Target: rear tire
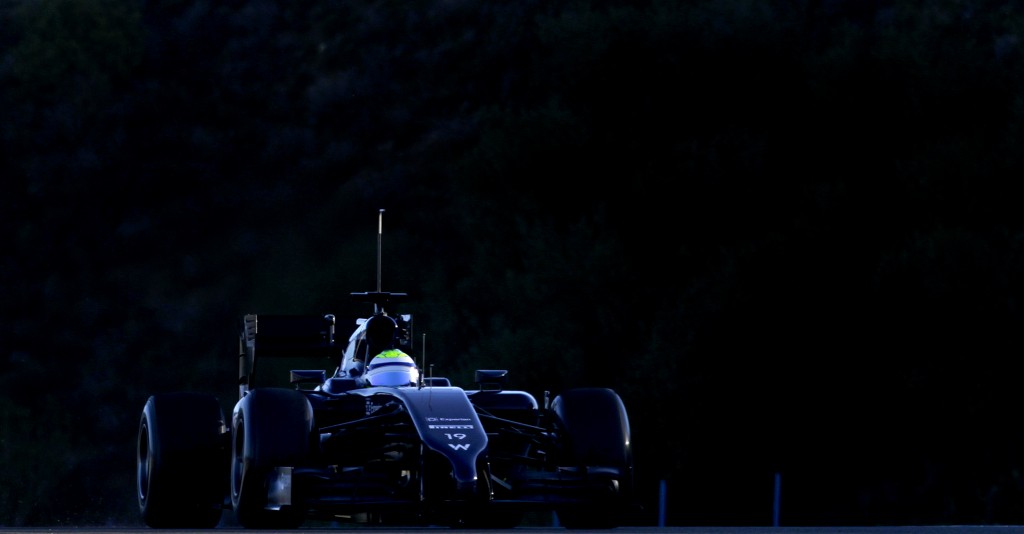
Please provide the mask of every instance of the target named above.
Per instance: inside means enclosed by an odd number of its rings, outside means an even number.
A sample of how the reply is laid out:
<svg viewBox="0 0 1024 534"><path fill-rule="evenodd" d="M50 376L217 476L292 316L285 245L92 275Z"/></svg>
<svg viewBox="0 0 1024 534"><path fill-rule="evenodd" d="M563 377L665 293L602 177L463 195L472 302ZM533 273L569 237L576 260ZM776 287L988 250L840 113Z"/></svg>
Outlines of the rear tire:
<svg viewBox="0 0 1024 534"><path fill-rule="evenodd" d="M633 489L633 465L628 417L622 400L613 390L605 388L579 388L566 391L553 400L551 407L562 436L562 460L560 464L579 468L614 481L614 491L593 496L588 502L578 505L560 507L556 511L560 523L568 529L610 529L618 526Z"/></svg>
<svg viewBox="0 0 1024 534"><path fill-rule="evenodd" d="M280 388L266 388L250 391L235 407L232 420L231 499L237 521L242 527L257 529L297 529L304 521L305 512L295 500L297 496L293 494L293 503L275 510L266 508L268 501L268 476L277 467L302 465L310 456L313 431L313 410L305 396L297 391Z"/></svg>
<svg viewBox="0 0 1024 534"><path fill-rule="evenodd" d="M154 395L147 400L141 415L137 446L137 491L139 507L143 522L151 528L215 528L220 521L226 494L227 480L227 458L225 444L226 425L223 411L216 396L196 393L171 393Z"/></svg>

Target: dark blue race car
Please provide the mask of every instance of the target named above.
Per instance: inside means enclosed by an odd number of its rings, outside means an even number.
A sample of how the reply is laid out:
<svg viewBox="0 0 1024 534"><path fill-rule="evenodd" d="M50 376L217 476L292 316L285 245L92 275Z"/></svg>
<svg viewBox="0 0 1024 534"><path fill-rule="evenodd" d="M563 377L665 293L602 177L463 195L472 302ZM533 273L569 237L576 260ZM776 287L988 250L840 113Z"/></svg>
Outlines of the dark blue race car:
<svg viewBox="0 0 1024 534"><path fill-rule="evenodd" d="M137 449L137 493L142 520L152 528L212 528L221 523L223 511L232 510L236 523L247 528L297 528L308 520L507 529L519 525L528 512L554 511L559 523L568 528L616 528L633 502L633 466L628 415L618 393L606 388L576 388L538 400L528 392L506 389L506 370L478 370L473 388L453 386L447 378L426 376L413 359L413 323L411 315L391 314L389 308L407 295L380 291L379 281L377 291L351 294L374 307L373 315L358 320L348 339L336 339L334 315L244 315L239 340L239 397L228 419L216 395L191 392L153 394L142 409ZM281 362L328 362L333 369L281 367ZM278 386L262 385L270 375L288 377L288 383Z"/></svg>

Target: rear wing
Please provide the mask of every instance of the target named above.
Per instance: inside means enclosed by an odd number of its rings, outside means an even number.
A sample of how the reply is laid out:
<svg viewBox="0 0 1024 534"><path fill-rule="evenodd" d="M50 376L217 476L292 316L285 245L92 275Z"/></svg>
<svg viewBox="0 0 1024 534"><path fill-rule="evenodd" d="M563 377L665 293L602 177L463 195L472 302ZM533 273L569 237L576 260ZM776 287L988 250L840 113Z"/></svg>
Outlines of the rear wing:
<svg viewBox="0 0 1024 534"><path fill-rule="evenodd" d="M266 315L248 314L243 317L243 322L239 339L239 378L240 396L244 396L247 391L255 387L257 376L265 373L269 376L260 376L261 381L272 378L266 365L257 365L257 361L262 363L269 359L298 359L336 365L340 361L345 342L338 344L335 340L335 328L336 320L334 315Z"/></svg>

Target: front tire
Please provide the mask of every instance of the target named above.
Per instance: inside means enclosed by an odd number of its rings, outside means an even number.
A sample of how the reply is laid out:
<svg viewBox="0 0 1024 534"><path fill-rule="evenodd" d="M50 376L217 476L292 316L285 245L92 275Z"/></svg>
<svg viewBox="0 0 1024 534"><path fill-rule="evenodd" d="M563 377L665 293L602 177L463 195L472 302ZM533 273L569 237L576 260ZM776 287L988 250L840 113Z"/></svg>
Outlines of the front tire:
<svg viewBox="0 0 1024 534"><path fill-rule="evenodd" d="M137 491L140 513L144 523L151 528L214 528L220 522L226 493L227 456L224 448L226 429L223 411L216 396L196 393L170 393L154 395L147 400L141 415L137 445Z"/></svg>
<svg viewBox="0 0 1024 534"><path fill-rule="evenodd" d="M578 505L560 507L556 511L560 523L568 529L610 529L618 526L631 494L633 485L633 465L628 416L620 398L613 390L605 388L579 388L569 390L556 397L551 405L562 439L562 460L559 464L575 467L595 477L607 477L610 491L593 496L588 502Z"/></svg>
<svg viewBox="0 0 1024 534"><path fill-rule="evenodd" d="M304 521L304 510L294 502L278 509L268 509L268 476L277 467L302 465L310 455L314 424L312 407L304 395L296 391L282 388L266 388L251 391L235 406L232 422L231 498L237 521L242 527L258 529L297 529Z"/></svg>

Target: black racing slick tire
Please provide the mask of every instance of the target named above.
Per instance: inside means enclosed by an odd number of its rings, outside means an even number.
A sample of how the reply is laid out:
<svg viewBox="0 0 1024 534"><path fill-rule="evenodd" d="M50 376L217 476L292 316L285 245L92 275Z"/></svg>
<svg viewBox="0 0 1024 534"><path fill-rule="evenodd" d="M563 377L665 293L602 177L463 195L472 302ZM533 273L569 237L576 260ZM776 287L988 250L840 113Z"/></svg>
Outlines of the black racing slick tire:
<svg viewBox="0 0 1024 534"><path fill-rule="evenodd" d="M551 405L562 440L562 456L560 464L575 467L591 477L607 481L604 487L581 504L560 507L556 511L560 523L568 529L609 529L619 526L633 489L633 464L629 423L625 406L616 392L606 388L578 388L566 391L554 399Z"/></svg>
<svg viewBox="0 0 1024 534"><path fill-rule="evenodd" d="M298 391L280 388L264 388L251 391L236 404L232 419L231 472L230 481L232 506L238 523L245 528L260 529L297 529L305 520L305 512L298 502L268 506L269 475L279 467L297 467L307 462L312 449L314 426L313 409L304 395Z"/></svg>
<svg viewBox="0 0 1024 534"><path fill-rule="evenodd" d="M137 492L139 508L143 522L151 528L213 528L218 525L223 511L227 487L226 425L223 411L216 397L207 394L182 392L152 395L147 401L141 415L137 445Z"/></svg>

